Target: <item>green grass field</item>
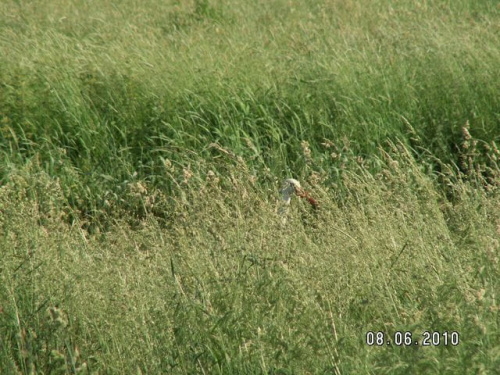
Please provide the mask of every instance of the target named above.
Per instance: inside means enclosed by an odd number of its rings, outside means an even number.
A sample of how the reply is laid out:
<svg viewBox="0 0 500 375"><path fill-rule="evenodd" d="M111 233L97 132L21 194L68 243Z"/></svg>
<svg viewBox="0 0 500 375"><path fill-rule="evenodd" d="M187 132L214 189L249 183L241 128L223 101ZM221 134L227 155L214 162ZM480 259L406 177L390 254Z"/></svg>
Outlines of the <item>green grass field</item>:
<svg viewBox="0 0 500 375"><path fill-rule="evenodd" d="M281 0L266 1L218 0L172 1L5 0L0 5L0 374L498 374L500 370L500 149L500 7L497 1ZM299 179L321 205L313 211L304 200L293 198L284 225L279 215L281 180L290 177ZM411 334L411 345L397 345ZM378 331L386 334L381 344Z"/></svg>

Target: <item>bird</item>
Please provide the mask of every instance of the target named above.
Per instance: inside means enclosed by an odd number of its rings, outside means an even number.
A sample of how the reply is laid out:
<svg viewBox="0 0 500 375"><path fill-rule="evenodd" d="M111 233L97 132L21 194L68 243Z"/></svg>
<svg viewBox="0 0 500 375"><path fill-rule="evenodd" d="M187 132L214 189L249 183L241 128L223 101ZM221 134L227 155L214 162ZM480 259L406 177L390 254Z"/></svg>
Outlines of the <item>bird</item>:
<svg viewBox="0 0 500 375"><path fill-rule="evenodd" d="M302 188L300 183L297 179L289 178L284 181L282 187L280 191L282 195L283 200L287 206L290 204L291 198L294 194L301 198L306 199L311 205L315 209L319 209L319 203L313 198L311 196L307 191Z"/></svg>
<svg viewBox="0 0 500 375"><path fill-rule="evenodd" d="M288 178L283 181L282 187L280 191L282 198L283 204L279 211L283 223L285 224L287 220L286 215L287 211L291 201L292 196L295 195L308 201L314 209L319 209L319 203L305 190L301 186L300 182L297 180L292 178Z"/></svg>
<svg viewBox="0 0 500 375"><path fill-rule="evenodd" d="M316 210L320 207L318 201L313 198L307 191L302 188L300 183L297 179L289 178L283 181L283 185L280 191L282 198L283 204L279 210L279 212L283 224L286 224L287 220L287 210L290 204L292 196L296 195L301 198L305 199L310 203L314 210ZM341 233L352 240L356 243L359 243L359 241L344 231L335 227L331 226L329 227Z"/></svg>

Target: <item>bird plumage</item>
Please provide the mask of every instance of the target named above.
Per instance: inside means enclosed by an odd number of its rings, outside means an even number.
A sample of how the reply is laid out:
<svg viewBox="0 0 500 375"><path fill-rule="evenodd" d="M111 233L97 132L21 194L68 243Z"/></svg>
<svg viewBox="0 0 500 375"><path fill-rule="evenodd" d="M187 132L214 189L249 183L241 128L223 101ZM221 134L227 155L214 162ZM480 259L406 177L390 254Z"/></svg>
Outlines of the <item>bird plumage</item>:
<svg viewBox="0 0 500 375"><path fill-rule="evenodd" d="M287 220L286 215L293 195L306 199L311 205L314 209L318 209L318 203L315 199L311 197L309 193L302 188L300 183L298 180L291 178L284 180L282 187L280 191L282 197L283 203L282 207L279 210L279 214L282 218L282 222L285 224Z"/></svg>
<svg viewBox="0 0 500 375"><path fill-rule="evenodd" d="M281 191L282 197L286 204L290 204L291 198L293 195L297 195L298 197L306 199L310 203L313 208L318 209L318 202L313 198L312 198L310 194L302 188L300 182L295 179L289 178L284 181Z"/></svg>

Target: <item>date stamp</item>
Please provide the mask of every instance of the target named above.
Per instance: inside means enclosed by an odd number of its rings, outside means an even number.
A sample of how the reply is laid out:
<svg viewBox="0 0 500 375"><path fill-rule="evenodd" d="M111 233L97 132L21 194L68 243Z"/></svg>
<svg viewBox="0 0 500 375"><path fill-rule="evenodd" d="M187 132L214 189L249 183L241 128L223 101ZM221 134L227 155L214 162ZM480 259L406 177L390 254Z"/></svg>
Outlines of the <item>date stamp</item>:
<svg viewBox="0 0 500 375"><path fill-rule="evenodd" d="M365 343L369 346L396 346L400 347L421 346L425 347L428 346L458 346L460 342L460 334L456 331L424 331L421 335L417 335L410 331L396 331L391 334L381 331L367 331L365 337Z"/></svg>

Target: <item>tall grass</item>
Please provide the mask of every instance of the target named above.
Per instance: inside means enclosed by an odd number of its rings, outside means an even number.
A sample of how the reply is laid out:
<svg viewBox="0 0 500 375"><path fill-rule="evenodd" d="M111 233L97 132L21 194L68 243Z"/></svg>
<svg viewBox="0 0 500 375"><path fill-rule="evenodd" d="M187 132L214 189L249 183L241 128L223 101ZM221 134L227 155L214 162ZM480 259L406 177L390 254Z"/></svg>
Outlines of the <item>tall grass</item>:
<svg viewBox="0 0 500 375"><path fill-rule="evenodd" d="M116 221L106 232L90 234L79 219L67 226L64 194L58 180L44 174L33 175L29 167L11 175L11 182L0 190L3 259L1 297L2 366L6 373L68 373L123 372L160 373L398 373L409 372L447 373L494 372L499 366L498 294L498 194L486 193L466 181L454 182L456 203L448 203L433 179L423 172L402 143L379 155L382 173L375 176L361 166L341 177L347 193L339 202L338 193L321 183L309 187L321 203L321 210L313 212L300 201L292 202L287 226L282 226L276 212L275 194L262 192L251 175L235 168L231 178L212 174L202 181L188 175L182 183L186 199L168 213L173 220L168 228L150 214L131 227L128 218ZM427 347L367 346L366 332L413 332L413 339L421 340L424 331L459 332L460 345ZM161 205L163 198L139 183L129 183L129 201ZM442 177L449 180L458 177L451 174Z"/></svg>
<svg viewBox="0 0 500 375"><path fill-rule="evenodd" d="M2 260L0 266L0 368L6 373L163 373L284 373L492 373L499 368L498 304L498 141L500 97L499 7L492 1L256 1L141 1L101 2L46 0L41 2L5 1L0 4L0 214ZM411 349L368 347L364 342L367 330L398 331L448 330L460 332L460 346ZM296 176L318 196L322 210L312 214L302 202L293 202L287 227L280 226L275 203L279 180Z"/></svg>

